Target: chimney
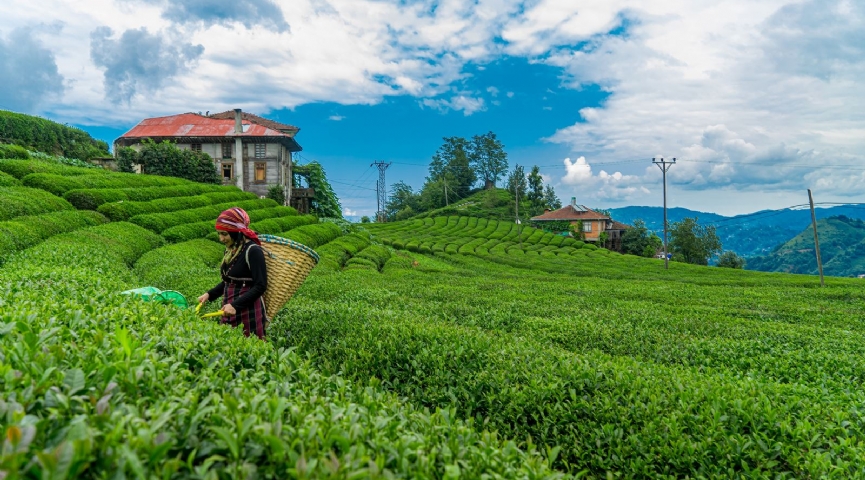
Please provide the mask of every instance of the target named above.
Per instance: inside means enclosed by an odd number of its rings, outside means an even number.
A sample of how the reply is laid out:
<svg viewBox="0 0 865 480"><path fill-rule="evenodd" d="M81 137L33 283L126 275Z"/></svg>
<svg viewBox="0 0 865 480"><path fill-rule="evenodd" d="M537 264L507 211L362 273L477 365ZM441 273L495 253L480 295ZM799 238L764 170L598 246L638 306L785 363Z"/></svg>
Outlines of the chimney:
<svg viewBox="0 0 865 480"><path fill-rule="evenodd" d="M570 204L571 206L575 206L576 204L576 197L571 197L571 201Z"/></svg>
<svg viewBox="0 0 865 480"><path fill-rule="evenodd" d="M238 108L234 110L235 112L235 133L239 134L243 133L242 126L242 116L241 109Z"/></svg>

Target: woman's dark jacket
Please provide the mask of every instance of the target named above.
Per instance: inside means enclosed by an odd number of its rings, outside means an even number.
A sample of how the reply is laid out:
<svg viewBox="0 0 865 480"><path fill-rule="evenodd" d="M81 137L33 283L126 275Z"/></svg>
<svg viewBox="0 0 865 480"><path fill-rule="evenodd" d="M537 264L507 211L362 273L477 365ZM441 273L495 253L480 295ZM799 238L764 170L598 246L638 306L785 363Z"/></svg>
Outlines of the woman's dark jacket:
<svg viewBox="0 0 865 480"><path fill-rule="evenodd" d="M252 287L233 302L232 306L237 310L253 307L254 301L263 295L267 288L267 276L266 265L263 251L261 247L252 242L247 241L230 265L222 264L220 269L223 280L215 287L208 291L210 301L214 300L224 294L225 286L228 281L239 285L244 282Z"/></svg>

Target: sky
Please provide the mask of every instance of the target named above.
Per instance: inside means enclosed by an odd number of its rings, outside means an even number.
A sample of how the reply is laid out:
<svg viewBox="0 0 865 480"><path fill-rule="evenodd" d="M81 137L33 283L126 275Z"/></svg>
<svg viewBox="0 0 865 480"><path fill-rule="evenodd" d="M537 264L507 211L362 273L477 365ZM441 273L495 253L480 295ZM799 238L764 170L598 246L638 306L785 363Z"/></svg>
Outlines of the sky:
<svg viewBox="0 0 865 480"><path fill-rule="evenodd" d="M217 112L237 108L299 127L300 162L320 161L349 218L375 214L378 161L387 162L386 184L403 181L419 191L431 158L447 136L469 137L493 131L504 145L510 165L536 166L562 200L605 209L633 205L663 205L662 173L652 158L677 159L667 173L667 205L731 215L805 204L811 188L816 202L865 203L865 2L855 0L341 0L41 0L3 0L0 13L0 108L35 115L82 128L109 144L144 118L190 112Z"/></svg>

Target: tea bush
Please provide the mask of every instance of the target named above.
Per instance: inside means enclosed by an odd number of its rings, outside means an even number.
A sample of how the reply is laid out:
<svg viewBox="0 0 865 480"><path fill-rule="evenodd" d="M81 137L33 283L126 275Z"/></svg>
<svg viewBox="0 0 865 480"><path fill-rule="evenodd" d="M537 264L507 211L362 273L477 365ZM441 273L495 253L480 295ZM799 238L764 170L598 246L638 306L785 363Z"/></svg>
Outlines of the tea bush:
<svg viewBox="0 0 865 480"><path fill-rule="evenodd" d="M35 215L63 210L72 210L74 207L66 201L43 190L26 187L18 187L14 186L4 187L0 186L0 220L1 221L12 219L19 216L30 215Z"/></svg>
<svg viewBox="0 0 865 480"><path fill-rule="evenodd" d="M132 217L128 220L152 231L159 233L171 227L210 220L214 222L220 213L226 209L234 207L238 207L248 211L275 207L276 203L270 199L257 199L235 202L229 202L201 207L162 213L139 214Z"/></svg>
<svg viewBox="0 0 865 480"><path fill-rule="evenodd" d="M189 185L189 181L177 178L123 173L111 173L93 174L89 171L86 175L69 176L46 173L35 173L29 174L22 178L22 183L27 186L39 188L60 196L71 190L78 189L101 188L120 188Z"/></svg>
<svg viewBox="0 0 865 480"><path fill-rule="evenodd" d="M105 189L101 188L91 189L77 189L68 191L62 196L77 208L82 209L95 210L104 203L123 201L150 201L161 198L178 197L211 193L231 193L240 192L239 188L232 186L222 186L198 184L183 185L164 187L118 188ZM250 199L257 197L253 193Z"/></svg>

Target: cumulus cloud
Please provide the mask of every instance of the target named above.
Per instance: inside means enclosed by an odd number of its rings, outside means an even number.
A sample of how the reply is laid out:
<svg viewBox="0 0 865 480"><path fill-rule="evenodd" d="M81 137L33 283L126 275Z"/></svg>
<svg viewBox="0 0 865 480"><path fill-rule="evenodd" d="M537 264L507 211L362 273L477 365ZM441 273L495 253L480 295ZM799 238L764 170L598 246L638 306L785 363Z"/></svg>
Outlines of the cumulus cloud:
<svg viewBox="0 0 865 480"><path fill-rule="evenodd" d="M64 89L64 77L59 73L54 54L37 39L34 31L26 28L19 28L12 31L6 39L0 38L0 108L23 112L31 112L47 98L62 93Z"/></svg>
<svg viewBox="0 0 865 480"><path fill-rule="evenodd" d="M569 158L564 158L565 174L561 179L560 189L564 192L572 192L579 197L581 202L594 201L613 201L628 200L639 194L646 194L650 193L646 187L641 185L642 181L640 177L632 175L625 175L620 172L609 173L601 169L597 175L592 172L592 168L586 158L582 156L573 161Z"/></svg>
<svg viewBox="0 0 865 480"><path fill-rule="evenodd" d="M329 120L334 121L340 121L344 119L346 117L339 115L331 115L330 117L329 115Z"/></svg>
<svg viewBox="0 0 865 480"><path fill-rule="evenodd" d="M148 3L164 8L162 16L169 21L181 23L199 23L206 27L217 24L226 25L237 23L249 28L259 25L273 28L279 31L287 31L289 26L279 5L270 0L187 0L181 1L149 0L142 0Z"/></svg>
<svg viewBox="0 0 865 480"><path fill-rule="evenodd" d="M108 27L100 27L91 32L91 58L96 65L104 69L105 96L114 103L129 102L137 93L150 93L158 90L174 77L185 72L203 52L204 47L187 43L158 34L150 34L146 28L126 30L119 38L115 39L113 30Z"/></svg>
<svg viewBox="0 0 865 480"><path fill-rule="evenodd" d="M469 116L476 112L486 110L485 100L482 98L474 98L470 96L462 94L458 94L448 99L424 99L422 102L423 105L442 111L452 110L457 111L463 111L465 116Z"/></svg>
<svg viewBox="0 0 865 480"><path fill-rule="evenodd" d="M353 217L358 215L358 212L347 207L343 207L343 216L348 217Z"/></svg>

